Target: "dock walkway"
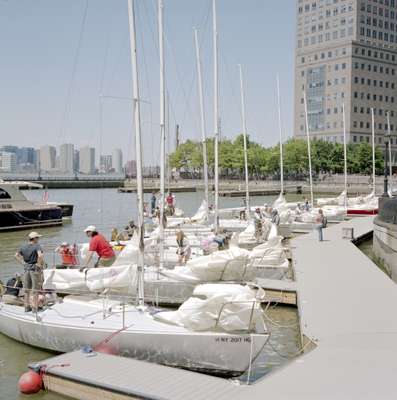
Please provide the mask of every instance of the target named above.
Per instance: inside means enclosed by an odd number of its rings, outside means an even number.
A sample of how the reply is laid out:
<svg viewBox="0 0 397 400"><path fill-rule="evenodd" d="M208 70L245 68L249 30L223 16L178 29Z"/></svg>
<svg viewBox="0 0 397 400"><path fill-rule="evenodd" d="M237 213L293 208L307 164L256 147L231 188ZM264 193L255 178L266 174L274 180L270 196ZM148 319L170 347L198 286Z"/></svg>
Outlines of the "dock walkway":
<svg viewBox="0 0 397 400"><path fill-rule="evenodd" d="M319 243L315 232L292 239L291 250L295 274L302 335L317 344L313 350L293 360L284 367L273 372L251 386L237 385L222 379L133 360L99 354L94 357L87 357L80 352L63 355L43 362L49 365L71 361L71 367L51 368L48 385L51 390L52 378L64 384L63 377L73 383L79 382L121 394L128 390L128 396L150 399L175 400L202 400L206 399L229 400L262 400L269 397L273 400L348 399L395 399L397 392L395 378L397 374L396 356L397 352L397 289L392 281L381 271L349 240L342 238L342 227L353 227L356 237L367 234L372 228L373 217L364 217L331 226L324 231L325 242ZM80 393L75 398L90 399L95 397L84 397Z"/></svg>

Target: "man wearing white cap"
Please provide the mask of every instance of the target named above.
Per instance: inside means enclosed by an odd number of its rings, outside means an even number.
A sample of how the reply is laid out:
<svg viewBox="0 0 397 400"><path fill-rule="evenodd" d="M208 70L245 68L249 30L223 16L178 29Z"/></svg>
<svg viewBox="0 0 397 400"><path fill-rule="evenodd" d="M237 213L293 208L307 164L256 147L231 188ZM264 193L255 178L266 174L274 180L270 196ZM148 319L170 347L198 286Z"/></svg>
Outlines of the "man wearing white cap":
<svg viewBox="0 0 397 400"><path fill-rule="evenodd" d="M85 232L90 239L88 256L86 258L80 270L87 268L92 258L94 253L97 253L98 259L96 266L101 267L110 267L114 262L116 258L112 247L103 235L99 234L96 227L90 224L85 230Z"/></svg>
<svg viewBox="0 0 397 400"><path fill-rule="evenodd" d="M23 265L25 269L23 286L25 290L24 304L25 306L25 312L33 311L37 313L38 307L38 298L39 292L42 288L42 271L44 264L44 258L43 251L39 243L39 238L42 236L36 232L32 232L28 235L29 243L21 247L19 251L15 254L15 258ZM32 296L32 307L30 304L30 299Z"/></svg>

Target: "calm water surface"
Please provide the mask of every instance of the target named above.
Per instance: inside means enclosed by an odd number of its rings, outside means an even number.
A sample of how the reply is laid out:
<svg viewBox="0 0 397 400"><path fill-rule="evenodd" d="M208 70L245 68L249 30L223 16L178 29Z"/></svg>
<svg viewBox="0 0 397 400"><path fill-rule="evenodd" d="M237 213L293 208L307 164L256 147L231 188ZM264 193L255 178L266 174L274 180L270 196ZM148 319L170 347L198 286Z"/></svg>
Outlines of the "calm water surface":
<svg viewBox="0 0 397 400"><path fill-rule="evenodd" d="M52 264L54 259L53 249L62 242L78 243L86 241L83 230L88 225L93 224L97 226L101 232L108 236L113 226L121 229L132 219L136 219L135 194L122 194L113 189L75 189L71 190L49 190L49 201L59 201L70 202L75 205L73 220L60 227L41 229L42 239L42 244L45 250L48 264ZM283 327L278 327L267 322L268 327L271 331L271 337L269 343L256 361L253 370L253 379L258 379L272 369L288 361L300 348L300 339L298 325L298 317L296 309L292 307L277 306L269 308L267 313L269 317ZM0 334L0 400L27 398L18 394L17 383L19 376L26 371L28 362L43 360L52 354L16 342ZM16 271L22 271L21 265L16 264L13 257L16 251L26 239L27 230L19 232L0 233L0 279L4 280ZM181 207L187 215L192 215L197 209L202 201L203 195L199 193L181 193L176 195L177 206ZM237 206L241 205L241 198L220 198L220 207ZM62 399L63 397L48 393L42 393L29 397L33 400L45 400ZM250 200L252 204L263 204L274 200L276 196L254 197ZM25 192L31 200L42 200L42 190ZM302 196L295 196L294 200L301 200ZM150 195L146 194L146 199L149 200Z"/></svg>

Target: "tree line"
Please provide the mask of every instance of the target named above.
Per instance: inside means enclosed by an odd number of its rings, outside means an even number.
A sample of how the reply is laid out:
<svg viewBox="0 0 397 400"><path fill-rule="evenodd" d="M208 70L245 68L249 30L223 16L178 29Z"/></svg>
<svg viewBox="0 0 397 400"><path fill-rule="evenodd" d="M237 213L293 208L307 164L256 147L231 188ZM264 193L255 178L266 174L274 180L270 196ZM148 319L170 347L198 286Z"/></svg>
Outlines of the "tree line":
<svg viewBox="0 0 397 400"><path fill-rule="evenodd" d="M280 151L279 144L272 147L265 147L247 138L247 150L249 174L253 177L260 178L278 178L280 174ZM316 174L325 173L344 173L344 155L343 144L313 139L311 143L312 172ZM243 135L239 135L233 140L222 140L219 144L219 159L220 175L226 177L242 177L244 173L244 162ZM284 174L286 178L294 179L307 176L309 171L307 141L300 139L292 138L283 144ZM184 173L200 175L203 167L202 142L187 140L179 146L169 157L170 166ZM372 149L370 144L366 142L356 144L348 144L347 149L347 169L349 174L372 174ZM214 165L214 138L206 140L208 165L209 171L213 175ZM380 147L376 147L375 154L375 164L377 174L383 174L383 153Z"/></svg>

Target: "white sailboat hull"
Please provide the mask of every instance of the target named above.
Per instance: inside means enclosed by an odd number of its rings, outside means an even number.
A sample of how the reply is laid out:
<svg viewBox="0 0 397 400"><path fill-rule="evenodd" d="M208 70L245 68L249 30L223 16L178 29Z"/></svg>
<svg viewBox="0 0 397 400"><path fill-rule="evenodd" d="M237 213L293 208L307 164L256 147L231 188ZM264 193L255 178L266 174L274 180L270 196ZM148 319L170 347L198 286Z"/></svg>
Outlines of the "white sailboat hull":
<svg viewBox="0 0 397 400"><path fill-rule="evenodd" d="M189 331L182 327L167 324L156 321L145 312L140 312L134 307L129 307L125 314L125 329L123 330L123 318L121 310L104 317L102 307L87 306L78 302L74 304L58 304L47 310L40 313L38 321L33 313L24 313L23 308L0 303L0 332L16 340L35 347L58 352L70 352L88 345L94 347L120 329L108 344L121 355L162 364L226 375L239 375L249 367L250 358L254 359L260 353L267 340L268 334L234 334L218 332L199 332ZM252 353L250 357L252 339Z"/></svg>

